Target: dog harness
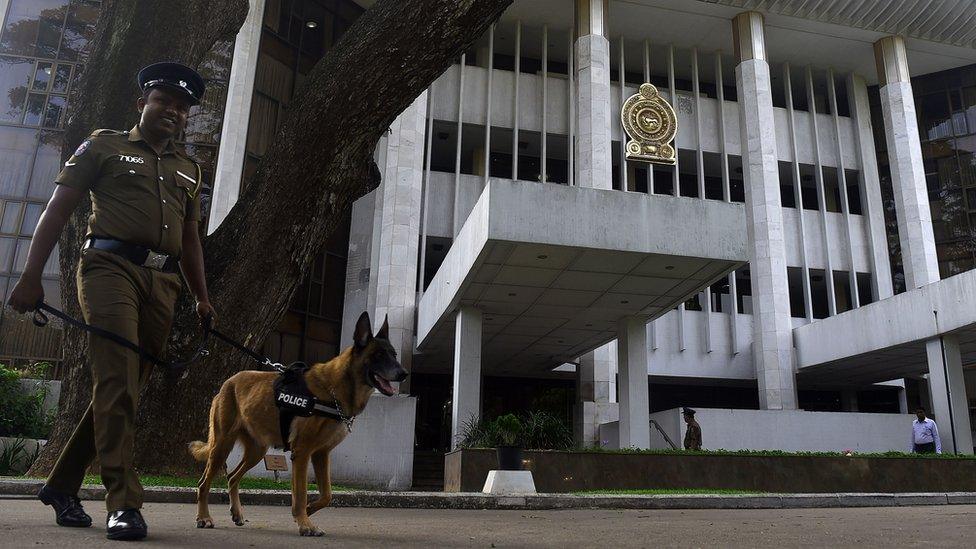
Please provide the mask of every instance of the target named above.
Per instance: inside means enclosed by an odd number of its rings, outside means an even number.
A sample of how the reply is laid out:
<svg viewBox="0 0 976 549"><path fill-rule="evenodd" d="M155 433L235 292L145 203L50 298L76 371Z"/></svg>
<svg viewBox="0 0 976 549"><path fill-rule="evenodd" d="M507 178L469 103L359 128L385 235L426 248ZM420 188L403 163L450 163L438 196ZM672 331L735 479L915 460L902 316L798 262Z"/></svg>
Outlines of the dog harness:
<svg viewBox="0 0 976 549"><path fill-rule="evenodd" d="M289 440L291 423L296 416L309 417L314 415L329 418L344 423L348 431L351 431L355 416L349 417L344 414L335 393L331 390L333 400L332 405L325 404L314 396L309 389L304 378L310 367L302 362L295 362L283 369L273 384L273 391L275 403L279 410L279 426L285 452L290 450Z"/></svg>

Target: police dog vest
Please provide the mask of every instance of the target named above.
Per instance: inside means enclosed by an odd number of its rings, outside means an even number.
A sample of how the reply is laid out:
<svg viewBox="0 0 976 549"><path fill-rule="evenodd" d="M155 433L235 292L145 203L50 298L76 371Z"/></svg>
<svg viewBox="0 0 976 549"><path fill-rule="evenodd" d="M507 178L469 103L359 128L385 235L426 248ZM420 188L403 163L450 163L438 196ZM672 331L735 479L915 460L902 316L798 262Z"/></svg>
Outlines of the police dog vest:
<svg viewBox="0 0 976 549"><path fill-rule="evenodd" d="M307 417L314 415L330 418L342 422L348 421L338 408L324 404L315 397L308 388L304 378L310 367L302 362L295 362L282 371L273 383L273 393L276 405L279 410L279 426L285 451L290 450L289 443L290 427L293 420L296 416Z"/></svg>

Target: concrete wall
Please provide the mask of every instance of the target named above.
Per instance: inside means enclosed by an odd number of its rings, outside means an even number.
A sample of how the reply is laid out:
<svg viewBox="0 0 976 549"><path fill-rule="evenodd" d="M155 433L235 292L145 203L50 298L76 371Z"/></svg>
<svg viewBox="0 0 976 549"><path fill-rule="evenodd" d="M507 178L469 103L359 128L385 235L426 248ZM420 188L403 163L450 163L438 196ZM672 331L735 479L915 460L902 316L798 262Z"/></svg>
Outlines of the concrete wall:
<svg viewBox="0 0 976 549"><path fill-rule="evenodd" d="M976 309L967 304L976 303L976 270L965 272L877 302L796 329L794 333L798 369L842 359L882 349L935 337L976 323ZM938 311L937 320L932 311Z"/></svg>
<svg viewBox="0 0 976 549"><path fill-rule="evenodd" d="M406 490L412 486L414 433L416 412L416 398L407 396L387 397L377 393L372 396L366 410L356 418L352 432L331 454L331 478L333 484L388 490ZM273 478L273 473L266 470L263 460L248 472L247 476ZM227 459L228 469L232 469L241 459L241 450L239 444ZM309 468L309 480L314 482L314 473ZM283 478L290 478L290 471L279 474ZM281 451L271 449L268 453L281 453ZM290 452L286 454L290 468Z"/></svg>
<svg viewBox="0 0 976 549"><path fill-rule="evenodd" d="M34 379L20 379L19 383L23 391L33 393L39 391L44 391L45 395L44 399L42 403L42 408L45 413L50 413L56 411L58 405L61 392L61 381L42 380Z"/></svg>
<svg viewBox="0 0 976 549"><path fill-rule="evenodd" d="M748 450L817 451L839 452L850 449L860 453L895 451L908 452L913 414L887 414L769 410L745 410L696 408L696 418L702 429L703 449ZM651 414L650 418L656 420L678 446L682 446L686 428L678 408ZM601 440L609 441L608 447L615 448L615 422L600 426ZM651 435L651 448L662 449L669 448L663 437L652 426Z"/></svg>
<svg viewBox="0 0 976 549"><path fill-rule="evenodd" d="M373 212L377 192L373 191L353 203L351 220L343 310L342 328L340 338L340 349L344 349L352 344L352 337L356 322L363 311L368 310L367 296L370 285L371 269L370 261L373 230ZM378 330L379 326L373 328Z"/></svg>
<svg viewBox="0 0 976 549"><path fill-rule="evenodd" d="M702 378L751 380L756 378L751 349L753 316L748 314L736 314L734 319L737 324L737 339L733 340L731 323L733 317L728 313L708 313L686 310L681 316L674 310L653 322L653 329L656 334L657 347L649 350L648 373L653 376L684 376ZM706 318L708 322L710 349L706 348L705 329ZM679 318L683 323L683 351L679 335Z"/></svg>
<svg viewBox="0 0 976 549"><path fill-rule="evenodd" d="M701 112L696 114L692 92L678 91L674 107L679 127L695 128L697 116L701 117L702 136L701 149L707 152L722 153L718 137L718 100L700 97ZM474 66L464 66L464 101L462 119L464 123L484 125L488 69ZM519 130L541 132L541 75L523 74L519 77ZM515 125L512 116L514 81L514 72L496 69L492 76L492 104L491 123L493 127L511 128ZM432 106L431 115L438 120L457 122L458 115L458 95L459 65L453 65L434 82L436 100ZM567 135L567 85L564 75L550 75L547 86L547 133ZM832 115L817 114L821 161L824 166L838 167L836 136ZM810 113L797 111L795 116L798 159L801 163L814 164L812 120ZM726 132L726 152L737 156L741 153L738 110L736 102L726 101L723 110ZM792 161L787 110L774 107L778 161ZM676 137L676 147L683 149L698 149L694 131L679 131ZM849 145L855 142L854 126L850 118L840 117L841 140ZM861 169L856 147L849 146L844 149L843 165L848 169ZM611 84L611 113L620 113L621 104L619 85ZM617 142L621 139L620 119L614 118L611 128L611 138ZM637 93L637 87L627 86L625 90L626 97ZM667 89L660 89L667 96Z"/></svg>

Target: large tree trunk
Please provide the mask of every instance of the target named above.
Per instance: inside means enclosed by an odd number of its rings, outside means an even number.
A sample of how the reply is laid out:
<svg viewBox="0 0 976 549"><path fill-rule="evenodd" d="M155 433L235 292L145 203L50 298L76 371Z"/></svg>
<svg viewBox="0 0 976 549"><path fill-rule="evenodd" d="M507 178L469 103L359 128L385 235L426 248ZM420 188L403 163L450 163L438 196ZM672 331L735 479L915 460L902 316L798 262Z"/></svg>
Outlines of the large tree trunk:
<svg viewBox="0 0 976 549"><path fill-rule="evenodd" d="M370 157L380 136L408 105L499 17L512 0L380 0L351 27L334 49L315 66L289 107L289 114L257 172L220 228L204 242L208 284L222 331L257 350L284 315L296 287L322 245L351 204L378 184L378 173ZM133 30L134 21L111 1L106 3L81 92L89 99L82 108L98 113L70 121L68 143L78 143L92 127L125 127L115 106L131 104L135 96L132 79L138 67L157 59L172 58L195 64L228 29L214 30L215 20L239 29L246 0L182 0L187 7L214 10L212 15L185 19L173 45L151 45L134 60L116 52L141 47L147 30ZM141 401L136 449L138 466L144 472L186 472L194 467L185 449L186 442L205 436L209 403L222 382L239 370L255 367L246 357L221 344L211 344L212 357L195 364L183 380L171 380L156 371ZM83 337L74 331L66 333L65 360L71 373L62 392L62 413L47 447L30 473L39 475L48 471L91 395ZM196 344L197 324L184 295L170 342L170 356L187 356ZM77 245L84 227L79 217L62 240L62 289L66 304L74 294L73 268L77 260ZM133 2L162 28L176 28L170 19L179 11L171 0ZM95 74L115 82L110 93L93 80ZM196 46L181 43L192 36Z"/></svg>

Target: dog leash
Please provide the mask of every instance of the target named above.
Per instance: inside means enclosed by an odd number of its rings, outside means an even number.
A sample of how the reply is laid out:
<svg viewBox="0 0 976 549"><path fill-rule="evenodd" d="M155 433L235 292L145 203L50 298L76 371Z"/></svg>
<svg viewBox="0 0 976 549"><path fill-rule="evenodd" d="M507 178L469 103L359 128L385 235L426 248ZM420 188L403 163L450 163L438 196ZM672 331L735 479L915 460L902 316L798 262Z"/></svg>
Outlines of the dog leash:
<svg viewBox="0 0 976 549"><path fill-rule="evenodd" d="M269 367L280 373L286 369L282 363L272 361L267 357L260 355L237 342L228 336L222 333L215 328L211 328L210 333L219 339L230 345L239 351L245 354L263 366Z"/></svg>
<svg viewBox="0 0 976 549"><path fill-rule="evenodd" d="M43 328L50 322L43 310L71 325L106 339L135 352L145 360L179 374L194 362L209 355L206 345L212 331L210 317L204 318L203 327L204 334L200 344L196 351L189 359L182 361L165 361L155 356L142 347L119 335L106 329L100 328L74 318L60 310L41 301L37 305L33 313L32 321L37 326Z"/></svg>

